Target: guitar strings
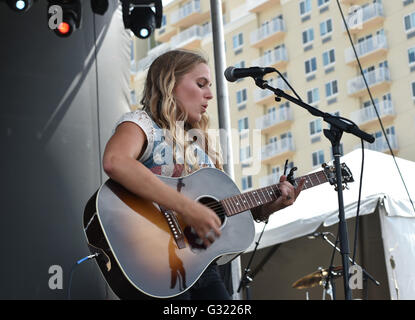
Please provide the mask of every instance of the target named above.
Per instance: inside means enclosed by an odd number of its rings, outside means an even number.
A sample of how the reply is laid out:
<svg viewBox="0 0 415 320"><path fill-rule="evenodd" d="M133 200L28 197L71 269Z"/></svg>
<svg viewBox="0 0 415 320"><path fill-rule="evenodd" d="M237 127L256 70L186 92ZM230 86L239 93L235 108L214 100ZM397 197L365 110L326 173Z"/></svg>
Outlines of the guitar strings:
<svg viewBox="0 0 415 320"><path fill-rule="evenodd" d="M252 192L248 192L236 195L217 201L213 199L206 203L203 204L214 211L220 216L226 215L226 209L224 200L238 201L238 196L244 198ZM274 184L269 186L261 188L256 190L259 199L261 200L260 192L263 194L263 198L268 202L266 199L265 194L271 195L268 191L271 188L274 192L274 194L277 194L277 198L282 194L277 184ZM310 177L314 175L317 179L319 183L321 177L323 180L327 180L327 179L323 171L318 171L320 172L312 173L306 177ZM294 178L294 186L298 187L298 181L304 177ZM230 214L235 214L234 210L230 207L231 211ZM255 196L253 201L251 198L251 203L254 204ZM248 202L245 199L244 203ZM305 184L303 188L306 188ZM272 197L271 200L272 202ZM248 203L249 205L249 200Z"/></svg>

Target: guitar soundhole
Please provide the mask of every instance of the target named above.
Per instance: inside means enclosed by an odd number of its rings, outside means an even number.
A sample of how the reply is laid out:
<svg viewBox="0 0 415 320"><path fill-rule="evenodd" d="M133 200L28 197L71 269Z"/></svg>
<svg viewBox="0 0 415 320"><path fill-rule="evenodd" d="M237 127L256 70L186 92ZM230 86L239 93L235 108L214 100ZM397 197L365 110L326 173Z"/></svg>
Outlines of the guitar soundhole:
<svg viewBox="0 0 415 320"><path fill-rule="evenodd" d="M196 253L201 250L207 249L204 245L203 240L199 238L196 232L191 227L187 226L184 230L184 233L190 245L191 250ZM226 216L225 211L221 203L214 199L209 197L204 197L197 200L200 201L199 202L213 210L217 214L221 221L221 225L225 224Z"/></svg>
<svg viewBox="0 0 415 320"><path fill-rule="evenodd" d="M203 197L198 200L199 202L213 210L217 214L221 221L222 226L225 221L226 217L225 211L221 203L218 201L212 198L208 197Z"/></svg>

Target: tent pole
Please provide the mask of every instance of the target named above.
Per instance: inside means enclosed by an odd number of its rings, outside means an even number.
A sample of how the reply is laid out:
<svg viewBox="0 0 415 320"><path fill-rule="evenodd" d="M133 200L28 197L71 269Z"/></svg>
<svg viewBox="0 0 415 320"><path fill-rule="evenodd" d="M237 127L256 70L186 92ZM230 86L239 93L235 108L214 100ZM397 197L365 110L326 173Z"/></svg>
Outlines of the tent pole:
<svg viewBox="0 0 415 320"><path fill-rule="evenodd" d="M232 143L231 126L228 96L228 88L223 75L225 70L226 62L224 33L223 24L222 5L221 0L210 0L212 31L214 55L216 88L217 98L218 117L220 132L220 143L222 148L224 164L224 171L234 180L233 156ZM239 281L241 277L241 261L239 256L232 260L230 268L231 268L231 272L233 292L233 299L240 300L242 296L237 291Z"/></svg>

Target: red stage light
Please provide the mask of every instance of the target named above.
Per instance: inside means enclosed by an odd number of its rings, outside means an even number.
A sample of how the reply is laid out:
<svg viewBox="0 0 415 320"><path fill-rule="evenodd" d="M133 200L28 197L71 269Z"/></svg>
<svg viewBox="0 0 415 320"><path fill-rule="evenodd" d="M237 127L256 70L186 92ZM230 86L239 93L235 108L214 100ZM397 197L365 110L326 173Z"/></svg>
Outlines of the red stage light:
<svg viewBox="0 0 415 320"><path fill-rule="evenodd" d="M70 33L71 29L70 25L66 22L62 22L58 27L58 31L63 35L65 35L69 33Z"/></svg>

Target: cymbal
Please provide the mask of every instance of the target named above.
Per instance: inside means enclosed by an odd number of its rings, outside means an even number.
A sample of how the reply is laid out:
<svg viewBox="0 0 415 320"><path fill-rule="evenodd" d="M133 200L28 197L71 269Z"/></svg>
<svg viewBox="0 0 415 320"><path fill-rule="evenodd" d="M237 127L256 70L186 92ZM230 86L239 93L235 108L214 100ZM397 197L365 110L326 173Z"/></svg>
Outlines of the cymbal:
<svg viewBox="0 0 415 320"><path fill-rule="evenodd" d="M298 280L292 284L292 287L298 289L302 289L309 288L313 287L317 285L323 285L329 274L329 269L325 269L321 269L303 277ZM342 266L332 267L332 278L334 279L340 277L342 274Z"/></svg>

